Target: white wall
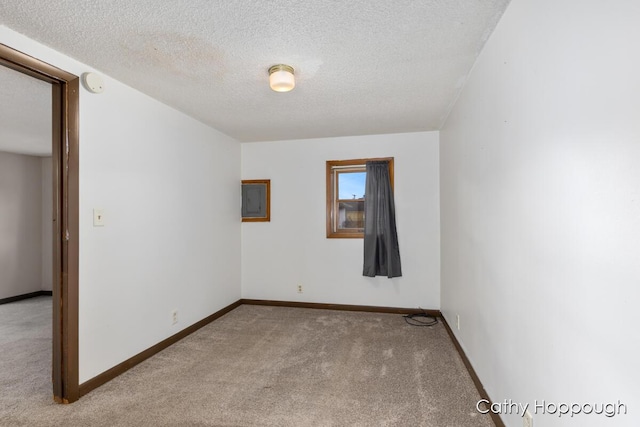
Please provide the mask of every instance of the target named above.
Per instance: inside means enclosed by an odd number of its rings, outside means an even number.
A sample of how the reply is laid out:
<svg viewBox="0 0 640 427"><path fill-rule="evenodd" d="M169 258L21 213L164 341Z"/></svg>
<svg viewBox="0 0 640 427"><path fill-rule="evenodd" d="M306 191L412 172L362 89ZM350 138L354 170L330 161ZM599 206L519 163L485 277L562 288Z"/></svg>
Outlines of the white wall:
<svg viewBox="0 0 640 427"><path fill-rule="evenodd" d="M608 419L603 415L560 416L535 414L535 426L636 426L640 417L640 343L637 330L640 320L640 57L638 53L640 3L635 0L610 2L575 0L513 0L478 60L461 95L441 133L442 309L450 324L455 324L455 314L461 315L461 329L457 335L491 397L496 401L536 402L601 403L622 401L628 405L628 414ZM506 426L523 426L519 415L503 416Z"/></svg>
<svg viewBox="0 0 640 427"><path fill-rule="evenodd" d="M42 241L41 232L41 165L39 157L0 152L0 299L35 292L41 290L41 267L42 263L41 256Z"/></svg>
<svg viewBox="0 0 640 427"><path fill-rule="evenodd" d="M79 366L81 383L93 377L235 301L240 298L240 145L229 137L104 75L105 89L104 94L96 95L80 89L80 191ZM78 75L92 69L8 29L0 26L0 42ZM92 208L104 208L106 226L92 227ZM179 323L172 327L170 312L176 308L179 312Z"/></svg>
<svg viewBox="0 0 640 427"><path fill-rule="evenodd" d="M438 152L438 132L416 133L253 143L242 143L242 179L271 179L271 222L242 223L242 294L243 298L329 303L438 309L440 305L439 258ZM362 276L363 239L326 239L326 161L369 157L394 157L396 213L403 277L391 279L384 277L368 278ZM296 284L303 284L304 293L297 294Z"/></svg>
<svg viewBox="0 0 640 427"><path fill-rule="evenodd" d="M47 291L52 291L53 277L53 230L52 171L52 157L43 157L40 159L41 167L41 183L42 202L41 209L42 213L41 232L42 247L41 252L41 267L42 271L41 278L41 289Z"/></svg>

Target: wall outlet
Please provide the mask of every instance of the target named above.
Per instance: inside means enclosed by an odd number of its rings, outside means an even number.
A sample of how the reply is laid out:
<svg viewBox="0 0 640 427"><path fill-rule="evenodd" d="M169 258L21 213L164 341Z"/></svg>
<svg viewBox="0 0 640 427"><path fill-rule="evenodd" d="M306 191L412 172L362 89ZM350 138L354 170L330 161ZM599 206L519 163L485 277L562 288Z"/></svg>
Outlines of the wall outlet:
<svg viewBox="0 0 640 427"><path fill-rule="evenodd" d="M523 427L533 427L533 418L528 409L523 415Z"/></svg>
<svg viewBox="0 0 640 427"><path fill-rule="evenodd" d="M303 293L303 286L302 284L298 284L297 287L297 292L299 293Z"/></svg>
<svg viewBox="0 0 640 427"><path fill-rule="evenodd" d="M172 325L174 325L178 323L178 310L176 309L171 311L171 315Z"/></svg>
<svg viewBox="0 0 640 427"><path fill-rule="evenodd" d="M460 316L458 313L456 316L456 325L458 332L460 329Z"/></svg>

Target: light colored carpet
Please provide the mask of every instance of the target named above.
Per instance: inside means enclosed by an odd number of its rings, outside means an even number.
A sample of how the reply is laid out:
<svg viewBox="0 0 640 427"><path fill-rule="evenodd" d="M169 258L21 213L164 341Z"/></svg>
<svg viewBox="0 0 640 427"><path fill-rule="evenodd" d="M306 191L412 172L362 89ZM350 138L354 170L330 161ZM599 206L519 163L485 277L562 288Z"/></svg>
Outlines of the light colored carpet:
<svg viewBox="0 0 640 427"><path fill-rule="evenodd" d="M0 305L0 426L10 426L10 422L4 421L7 414L23 412L25 405L33 405L39 407L52 403L51 363L52 339L52 305L50 296L43 296Z"/></svg>
<svg viewBox="0 0 640 427"><path fill-rule="evenodd" d="M19 308L0 306L0 346L2 350L0 381L3 391L0 397L0 425L7 426L377 426L474 427L493 426L490 418L475 411L478 394L442 324L431 328L408 326L400 315L243 305L70 405L56 405L51 400L50 369L50 337L40 331L51 327L39 325L45 316L50 323L50 306L38 309L37 320L9 320L18 313L44 299L15 303ZM29 338L21 335L32 327Z"/></svg>

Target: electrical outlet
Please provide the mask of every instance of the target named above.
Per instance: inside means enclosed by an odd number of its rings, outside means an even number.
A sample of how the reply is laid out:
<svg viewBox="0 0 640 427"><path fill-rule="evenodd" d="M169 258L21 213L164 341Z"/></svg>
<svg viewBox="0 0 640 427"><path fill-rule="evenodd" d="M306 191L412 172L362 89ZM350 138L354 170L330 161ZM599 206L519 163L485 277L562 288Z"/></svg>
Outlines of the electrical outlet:
<svg viewBox="0 0 640 427"><path fill-rule="evenodd" d="M298 284L297 287L297 292L299 293L303 293L303 286L302 284Z"/></svg>
<svg viewBox="0 0 640 427"><path fill-rule="evenodd" d="M523 427L533 427L533 418L528 409L523 415Z"/></svg>
<svg viewBox="0 0 640 427"><path fill-rule="evenodd" d="M177 310L172 310L171 314L172 324L173 325L177 324L178 322L178 310L176 309Z"/></svg>
<svg viewBox="0 0 640 427"><path fill-rule="evenodd" d="M458 313L456 316L456 323L457 329L459 332L460 328L460 316Z"/></svg>

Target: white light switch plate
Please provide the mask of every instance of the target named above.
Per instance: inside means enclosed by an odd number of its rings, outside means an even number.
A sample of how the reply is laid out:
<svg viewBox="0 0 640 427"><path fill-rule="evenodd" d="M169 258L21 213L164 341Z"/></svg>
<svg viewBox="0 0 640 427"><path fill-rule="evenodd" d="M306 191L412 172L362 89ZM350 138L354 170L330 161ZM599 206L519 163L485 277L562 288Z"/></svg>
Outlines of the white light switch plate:
<svg viewBox="0 0 640 427"><path fill-rule="evenodd" d="M94 209L93 212L93 223L94 227L103 226L105 225L104 218L104 210L102 209Z"/></svg>

